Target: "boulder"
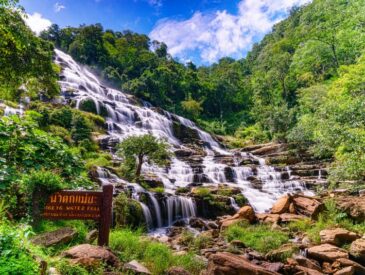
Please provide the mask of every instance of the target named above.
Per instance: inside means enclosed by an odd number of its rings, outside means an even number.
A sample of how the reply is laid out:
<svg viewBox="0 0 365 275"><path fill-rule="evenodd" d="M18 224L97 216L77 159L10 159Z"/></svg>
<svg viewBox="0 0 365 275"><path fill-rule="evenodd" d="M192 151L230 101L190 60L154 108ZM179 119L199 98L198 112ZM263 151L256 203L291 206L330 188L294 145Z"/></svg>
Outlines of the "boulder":
<svg viewBox="0 0 365 275"><path fill-rule="evenodd" d="M89 266L101 263L103 263L110 266L117 267L119 266L119 262L117 257L108 249L104 247L96 246L88 244L82 244L73 247L63 252L61 256L72 259L72 262L77 264Z"/></svg>
<svg viewBox="0 0 365 275"><path fill-rule="evenodd" d="M189 224L192 228L196 228L203 229L207 227L206 223L200 218L194 217L189 220Z"/></svg>
<svg viewBox="0 0 365 275"><path fill-rule="evenodd" d="M241 208L240 208L236 214L234 216L238 215L238 218L245 219L249 221L250 223L254 222L256 218L255 213L252 207L250 206L245 206Z"/></svg>
<svg viewBox="0 0 365 275"><path fill-rule="evenodd" d="M296 195L293 197L293 201L294 207L297 213L300 214L316 219L318 215L324 208L324 204L318 200L314 198L300 195Z"/></svg>
<svg viewBox="0 0 365 275"><path fill-rule="evenodd" d="M324 244L320 245L311 247L307 250L307 254L309 258L312 258L316 260L321 261L333 262L337 259L342 258L348 258L348 254L346 250L337 247L329 244Z"/></svg>
<svg viewBox="0 0 365 275"><path fill-rule="evenodd" d="M31 241L34 244L48 247L53 245L60 244L64 244L69 242L77 235L77 231L71 228L67 227L63 228L61 228L54 231L43 233L32 238Z"/></svg>
<svg viewBox="0 0 365 275"><path fill-rule="evenodd" d="M238 219L240 218L235 219L229 218L228 219L222 220L221 223L221 230L225 230L226 229L230 226L237 223L245 221L244 219Z"/></svg>
<svg viewBox="0 0 365 275"><path fill-rule="evenodd" d="M345 258L338 258L332 265L332 267L338 270L348 266L350 266L354 267L354 274L356 275L360 275L365 274L365 267L349 259Z"/></svg>
<svg viewBox="0 0 365 275"><path fill-rule="evenodd" d="M320 231L320 232L321 243L325 243L332 244L338 246L340 246L346 243L351 242L361 237L358 234L354 233L342 228L336 228L334 229L329 229Z"/></svg>
<svg viewBox="0 0 365 275"><path fill-rule="evenodd" d="M349 252L356 260L357 261L363 264L365 264L365 238L360 238L362 239L358 239L353 242L352 243L350 247Z"/></svg>
<svg viewBox="0 0 365 275"><path fill-rule="evenodd" d="M271 210L271 213L274 214L280 214L285 213L289 210L290 202L291 204L291 199L289 195L285 195L277 200L276 202L273 206Z"/></svg>
<svg viewBox="0 0 365 275"><path fill-rule="evenodd" d="M261 265L261 267L265 268L266 270L275 272L279 272L283 269L284 265L283 263L279 262L272 262L274 263L268 262L263 262Z"/></svg>
<svg viewBox="0 0 365 275"><path fill-rule="evenodd" d="M272 261L281 261L286 260L287 257L291 257L293 253L297 252L299 249L297 245L290 243L286 243L288 244L283 244L283 245L276 249L272 250L266 254L266 258Z"/></svg>
<svg viewBox="0 0 365 275"><path fill-rule="evenodd" d="M135 260L133 260L125 264L124 265L123 267L125 270L132 271L135 273L140 274L151 274L151 272L144 266Z"/></svg>
<svg viewBox="0 0 365 275"><path fill-rule="evenodd" d="M265 268L258 265L252 263L243 256L224 252L218 252L218 253L211 255L209 259L207 270L202 274L209 275L238 275L242 274L247 275L275 275L279 273L265 269Z"/></svg>
<svg viewBox="0 0 365 275"><path fill-rule="evenodd" d="M190 273L184 269L180 267L172 267L167 270L167 275L190 275Z"/></svg>

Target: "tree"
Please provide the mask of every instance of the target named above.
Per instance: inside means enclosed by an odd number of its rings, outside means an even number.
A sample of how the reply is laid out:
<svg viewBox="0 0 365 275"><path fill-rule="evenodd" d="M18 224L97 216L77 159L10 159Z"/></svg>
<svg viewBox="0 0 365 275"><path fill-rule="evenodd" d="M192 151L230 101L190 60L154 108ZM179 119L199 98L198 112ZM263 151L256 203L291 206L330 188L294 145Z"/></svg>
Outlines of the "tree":
<svg viewBox="0 0 365 275"><path fill-rule="evenodd" d="M124 140L118 145L118 149L117 154L124 159L123 169L126 176L131 179L139 180L143 163L155 164L160 166L168 164L170 155L170 153L168 150L168 144L163 141L161 141L149 134L139 136L133 136L128 138Z"/></svg>

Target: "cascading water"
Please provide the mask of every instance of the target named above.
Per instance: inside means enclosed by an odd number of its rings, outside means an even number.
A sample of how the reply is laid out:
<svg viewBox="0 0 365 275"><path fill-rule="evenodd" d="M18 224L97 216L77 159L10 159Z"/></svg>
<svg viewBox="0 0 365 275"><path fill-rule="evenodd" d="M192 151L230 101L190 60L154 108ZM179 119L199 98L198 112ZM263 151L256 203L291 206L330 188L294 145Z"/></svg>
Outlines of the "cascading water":
<svg viewBox="0 0 365 275"><path fill-rule="evenodd" d="M198 128L192 121L153 107L149 103L140 101L120 91L103 86L95 76L86 69L77 64L70 56L56 49L56 61L62 68L61 80L59 81L64 97L76 101L76 108L82 109L83 104L88 101L95 105L95 109L98 114L105 116L110 139L117 140L122 140L130 136L148 134L148 133L165 140L170 144L171 151L186 149L185 144L174 134L173 125L177 123L196 132L200 140L200 146L203 153L199 158L197 168L193 169L189 159L173 157L170 166L166 168L161 168L145 164L142 167L142 174L150 173L158 177L163 183L165 193L163 197L147 191L137 184L128 183L100 168L98 171L100 182L110 181L125 184L132 192L132 198L140 202L148 227L152 228L154 224L159 227L173 224L176 219L188 219L197 215L196 207L193 198L175 195L175 191L180 187L185 187L197 181L207 185L223 183L240 188L242 192L257 212L264 212L271 208L276 199L286 193L305 190L305 187L298 181L290 180L284 181L281 176L274 168L266 165L264 160L252 155L243 154L239 155L230 152L222 148L218 142L209 134ZM239 165L240 161L244 157L260 162L255 171L251 167ZM216 157L229 157L233 158L233 165L217 162ZM262 184L261 188L255 187L251 177L256 177ZM225 172L227 168L232 170L233 178L227 179ZM234 209L238 207L232 197L231 204ZM142 201L143 194L147 195L148 201Z"/></svg>

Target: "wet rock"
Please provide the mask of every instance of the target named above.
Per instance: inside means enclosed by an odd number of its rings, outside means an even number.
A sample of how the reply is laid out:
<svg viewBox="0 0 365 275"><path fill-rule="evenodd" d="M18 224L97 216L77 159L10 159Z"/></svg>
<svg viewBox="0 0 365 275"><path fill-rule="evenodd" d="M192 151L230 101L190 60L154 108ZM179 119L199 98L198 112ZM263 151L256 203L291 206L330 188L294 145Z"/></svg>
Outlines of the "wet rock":
<svg viewBox="0 0 365 275"><path fill-rule="evenodd" d="M338 246L340 246L346 243L351 242L361 237L357 234L353 232L351 232L345 229L339 228L334 228L336 229L321 230L320 233L321 243L325 243L332 244Z"/></svg>
<svg viewBox="0 0 365 275"><path fill-rule="evenodd" d="M158 176L151 173L147 173L149 174L142 174L141 176L143 181L151 188L164 187L164 185L162 181Z"/></svg>
<svg viewBox="0 0 365 275"><path fill-rule="evenodd" d="M195 143L201 140L198 132L197 130L186 126L180 123L176 122L174 122L172 126L174 136L179 139L182 143Z"/></svg>
<svg viewBox="0 0 365 275"><path fill-rule="evenodd" d="M132 271L139 274L151 274L151 272L144 266L135 260L134 260L125 264L123 267L126 270Z"/></svg>
<svg viewBox="0 0 365 275"><path fill-rule="evenodd" d="M191 227L196 228L203 229L207 227L205 222L202 219L194 217L190 219L189 224Z"/></svg>
<svg viewBox="0 0 365 275"><path fill-rule="evenodd" d="M167 275L189 275L192 273L190 273L184 269L180 267L172 267L167 270Z"/></svg>
<svg viewBox="0 0 365 275"><path fill-rule="evenodd" d="M34 244L48 247L53 245L60 244L64 244L70 242L77 234L77 233L74 229L67 227L63 228L61 228L51 232L48 232L40 234L32 238L31 242Z"/></svg>
<svg viewBox="0 0 365 275"><path fill-rule="evenodd" d="M230 182L234 182L235 176L234 172L232 168L228 166L227 165L224 169L224 173L227 181Z"/></svg>
<svg viewBox="0 0 365 275"><path fill-rule="evenodd" d="M268 270L258 265L254 264L247 260L244 256L236 255L229 253L224 252L222 253L219 252L210 256L207 269L203 274L208 275L223 275L221 274L230 275L244 274L247 275L275 275L279 273Z"/></svg>
<svg viewBox="0 0 365 275"><path fill-rule="evenodd" d="M81 244L83 245L78 245L71 248L63 252L62 256L66 258L70 258L73 263L82 265L87 266L94 266L98 264L103 263L110 266L117 267L119 266L119 260L111 251L104 247L96 246L88 244Z"/></svg>
<svg viewBox="0 0 365 275"><path fill-rule="evenodd" d="M291 198L289 195L285 195L277 200L275 204L273 206L271 210L271 213L274 214L279 214L286 213L289 209L290 204L291 202Z"/></svg>
<svg viewBox="0 0 365 275"><path fill-rule="evenodd" d="M308 257L320 261L324 261L333 262L337 259L342 258L348 258L348 254L346 250L337 247L329 244L324 244L320 245L311 247L307 250Z"/></svg>
<svg viewBox="0 0 365 275"><path fill-rule="evenodd" d="M186 225L186 223L184 219L182 219L175 221L173 224L173 226L178 227L185 227Z"/></svg>
<svg viewBox="0 0 365 275"><path fill-rule="evenodd" d="M365 238L360 238L362 239L358 239L353 242L352 243L350 247L349 252L354 258L357 261L362 264L365 264Z"/></svg>

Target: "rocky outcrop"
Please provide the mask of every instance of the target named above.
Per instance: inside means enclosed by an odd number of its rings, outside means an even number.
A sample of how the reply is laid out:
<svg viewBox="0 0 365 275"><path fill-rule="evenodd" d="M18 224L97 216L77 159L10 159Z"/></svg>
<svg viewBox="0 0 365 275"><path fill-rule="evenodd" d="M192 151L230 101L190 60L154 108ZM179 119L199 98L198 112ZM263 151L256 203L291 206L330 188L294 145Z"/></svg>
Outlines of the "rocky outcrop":
<svg viewBox="0 0 365 275"><path fill-rule="evenodd" d="M365 238L360 238L362 239L358 239L353 242L352 243L350 247L349 252L351 255L353 257L358 261L363 264L365 264Z"/></svg>
<svg viewBox="0 0 365 275"><path fill-rule="evenodd" d="M342 258L348 258L348 254L346 250L337 247L329 244L324 244L320 245L311 247L307 250L308 257L312 258L319 261L333 262L337 259Z"/></svg>
<svg viewBox="0 0 365 275"><path fill-rule="evenodd" d="M117 257L108 249L104 247L96 246L88 244L82 244L73 247L63 252L62 257L69 258L72 263L81 265L86 266L93 266L103 264L110 266L117 267L119 266L119 261Z"/></svg>
<svg viewBox="0 0 365 275"><path fill-rule="evenodd" d="M31 239L31 242L36 245L39 245L47 247L58 244L64 244L70 242L73 238L77 236L77 231L71 228L67 227L63 228L61 228L54 231L49 232L41 234L38 235Z"/></svg>
<svg viewBox="0 0 365 275"><path fill-rule="evenodd" d="M235 255L230 253L217 253L210 256L207 269L203 274L208 275L224 275L222 274L229 275L275 275L279 273L268 270L258 265L254 264L248 260L243 256L239 255Z"/></svg>
<svg viewBox="0 0 365 275"><path fill-rule="evenodd" d="M338 246L340 246L346 243L349 243L361 237L357 234L355 233L342 228L334 228L336 229L332 229L322 230L320 233L321 243L326 243Z"/></svg>

